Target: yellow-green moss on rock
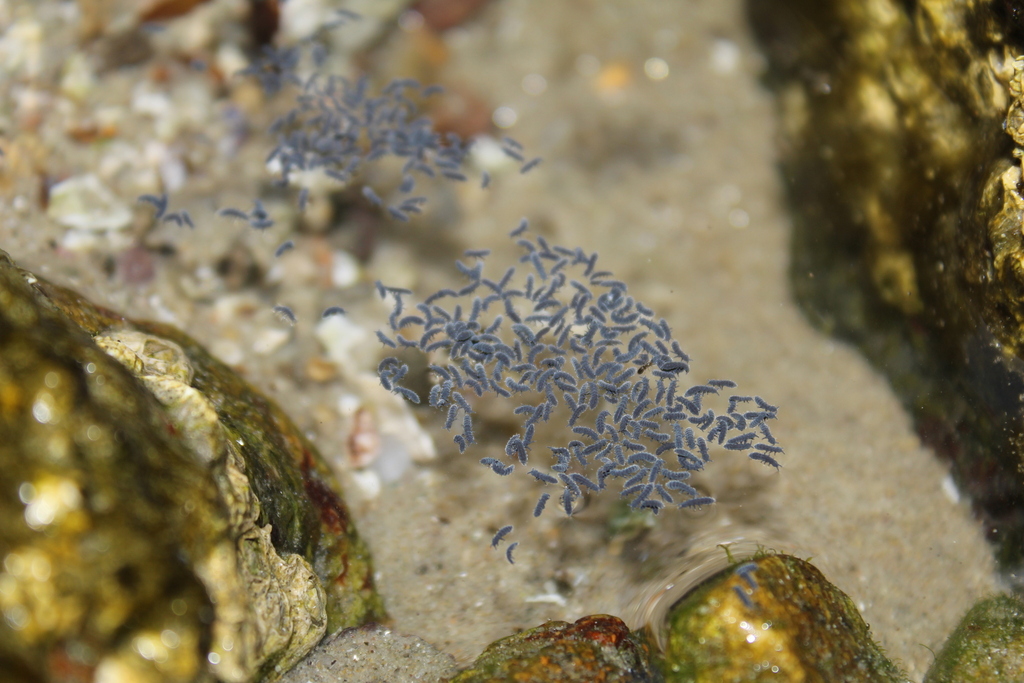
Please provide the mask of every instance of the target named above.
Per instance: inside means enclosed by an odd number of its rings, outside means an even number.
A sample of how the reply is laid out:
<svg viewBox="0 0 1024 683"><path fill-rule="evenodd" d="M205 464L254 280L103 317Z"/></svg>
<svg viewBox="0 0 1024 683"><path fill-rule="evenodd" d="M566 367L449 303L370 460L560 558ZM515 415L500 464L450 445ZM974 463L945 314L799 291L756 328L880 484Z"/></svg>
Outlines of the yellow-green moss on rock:
<svg viewBox="0 0 1024 683"><path fill-rule="evenodd" d="M1024 681L1024 602L1018 595L1005 595L982 600L970 610L944 644L924 679L924 683L975 683Z"/></svg>
<svg viewBox="0 0 1024 683"><path fill-rule="evenodd" d="M905 679L870 638L870 631L848 596L831 584L811 564L790 556L763 556L741 570L723 572L687 596L668 613L664 674L668 683L744 683L786 681L833 683L901 683Z"/></svg>

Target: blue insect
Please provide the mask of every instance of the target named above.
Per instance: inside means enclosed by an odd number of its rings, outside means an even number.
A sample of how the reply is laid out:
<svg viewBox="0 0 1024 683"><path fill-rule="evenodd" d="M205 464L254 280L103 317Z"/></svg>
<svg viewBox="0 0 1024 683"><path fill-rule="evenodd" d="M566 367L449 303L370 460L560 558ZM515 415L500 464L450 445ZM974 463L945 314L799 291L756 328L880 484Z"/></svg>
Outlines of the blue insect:
<svg viewBox="0 0 1024 683"><path fill-rule="evenodd" d="M525 174L540 164L543 160L539 157L535 157L523 165L520 170L520 174Z"/></svg>
<svg viewBox="0 0 1024 683"><path fill-rule="evenodd" d="M295 324L297 320L295 315L291 308L285 305L275 305L273 308L274 312L283 320L293 325Z"/></svg>
<svg viewBox="0 0 1024 683"><path fill-rule="evenodd" d="M545 492L539 498L534 509L533 516L538 517L542 514L547 502L551 498L550 494Z"/></svg>
<svg viewBox="0 0 1024 683"><path fill-rule="evenodd" d="M168 197L166 193L159 196L148 194L144 194L139 196L137 201L151 204L156 210L154 217L155 220L160 220L164 215L168 206Z"/></svg>
<svg viewBox="0 0 1024 683"><path fill-rule="evenodd" d="M497 548L497 547L504 538L506 536L513 531L514 526L510 525L506 525L499 529L493 537L491 544L493 548Z"/></svg>
<svg viewBox="0 0 1024 683"><path fill-rule="evenodd" d="M506 557L507 561L511 564L515 564L513 557L513 552L519 544L518 542L513 542L515 543L510 544L506 551Z"/></svg>

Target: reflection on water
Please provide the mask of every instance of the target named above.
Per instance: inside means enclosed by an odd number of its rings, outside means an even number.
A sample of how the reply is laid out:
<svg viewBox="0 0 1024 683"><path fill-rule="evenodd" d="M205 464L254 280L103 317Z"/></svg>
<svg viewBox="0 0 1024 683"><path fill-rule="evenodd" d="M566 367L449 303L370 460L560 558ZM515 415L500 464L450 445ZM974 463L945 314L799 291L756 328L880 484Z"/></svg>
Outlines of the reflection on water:
<svg viewBox="0 0 1024 683"><path fill-rule="evenodd" d="M685 596L704 582L726 569L753 557L759 551L776 551L799 555L800 551L791 544L771 536L763 530L743 525L729 524L701 532L690 540L691 546L655 579L647 583L622 616L631 629L645 629L659 649L664 651L666 644L667 619L671 608Z"/></svg>

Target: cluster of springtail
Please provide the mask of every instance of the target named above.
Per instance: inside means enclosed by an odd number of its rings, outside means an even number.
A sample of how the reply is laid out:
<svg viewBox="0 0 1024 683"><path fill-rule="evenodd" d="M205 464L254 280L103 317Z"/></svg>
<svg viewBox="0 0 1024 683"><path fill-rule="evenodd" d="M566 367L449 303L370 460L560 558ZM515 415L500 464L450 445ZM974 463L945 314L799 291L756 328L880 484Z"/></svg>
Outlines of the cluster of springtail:
<svg viewBox="0 0 1024 683"><path fill-rule="evenodd" d="M411 196L416 186L416 175L460 182L467 181L466 158L472 143L451 132L444 136L434 131L431 119L421 113L417 102L443 92L438 85L423 87L413 79L395 79L375 95L371 94L369 78L364 75L355 81L321 73L326 56L325 46L311 38L296 46L280 48L264 46L260 54L238 75L257 79L267 96L274 96L288 85L299 89L295 107L273 122L268 131L278 142L265 161L276 164L280 174L273 184L287 186L296 172L319 172L345 185L355 182L367 165L389 156L405 159L402 182L397 189L399 199L389 204L369 185L361 186L362 197L397 221L408 222L411 214L420 214L428 200L426 196ZM258 198L249 212L228 206L216 211L219 217L237 220L262 233L276 224ZM168 212L168 195L142 194L137 200L155 207L154 220L195 228L194 221L187 210ZM506 136L500 147L506 155L520 163L520 173L526 173L541 163L541 157L525 160L523 145ZM361 18L349 10L335 10L335 19L320 28L328 30ZM274 305L274 311L283 322L294 325L297 319L290 306ZM304 79L299 73L307 48L311 54L314 71ZM309 189L301 187L297 200L299 211L305 211L309 200ZM296 245L290 239L277 246L275 257L281 257ZM480 173L480 187L487 188L492 180L486 171ZM323 311L323 317L344 313L338 306Z"/></svg>
<svg viewBox="0 0 1024 683"><path fill-rule="evenodd" d="M391 349L414 348L428 354L434 383L428 397L429 406L446 413L445 426L461 453L475 443L472 398L493 395L522 402L513 411L522 424L506 443L503 458L485 457L479 461L499 476L510 476L519 466L541 485L557 487L560 507L570 517L585 494L604 491L614 483L632 508L658 514L664 507L693 508L715 502L688 483L693 472L702 470L716 448L744 452L752 459L779 469L776 457L783 452L768 426L778 410L757 396L723 395L717 412L707 405L736 383L718 378L687 386L681 379L691 364L664 320L628 294L626 284L597 269L597 254L550 244L541 235L529 239L526 219L510 234L522 249L523 273L513 265L496 280L483 276L487 250L468 251L456 265L466 282L457 289L443 289L410 307L411 291L377 284L380 297L394 300L388 332L377 332L380 342ZM297 172L317 171L345 184L353 182L366 165L387 156L405 159L397 200L387 202L369 185L362 186L362 196L397 221L422 212L427 197L412 195L419 176L465 182L469 143L454 135L436 133L429 118L419 114L417 102L440 92L439 86L422 87L412 79L397 79L372 96L367 76L353 81L320 73L326 52L311 40L314 74L301 79L302 48L266 49L243 74L257 78L270 96L289 84L299 89L295 107L270 126L277 143L267 158L280 171L275 183L286 187ZM539 426L556 415L565 420L574 437L563 444L547 446L547 462L530 464ZM377 367L383 387L417 404L422 397L402 383L410 369L397 357L387 357ZM217 215L245 222L259 232L274 226L274 221L258 199L250 211L223 207ZM143 195L138 199L156 208L155 219L195 227L188 211L167 212L168 196ZM540 158L527 159L520 143L505 137L500 148L527 173L541 162ZM540 517L553 494L544 491L537 500L533 516ZM510 524L499 529L491 541L495 548L514 530ZM297 322L288 305L273 307L282 321ZM307 208L308 190L298 191L299 210ZM276 249L278 258L295 246L290 239ZM339 306L325 309L323 317L345 314ZM336 25L358 17L341 11ZM486 189L492 180L484 170L479 184ZM517 542L505 550L511 564Z"/></svg>
<svg viewBox="0 0 1024 683"><path fill-rule="evenodd" d="M461 453L474 443L472 396L495 395L522 403L513 409L522 426L506 443L503 458L485 457L479 462L502 477L521 467L541 485L559 487L559 505L570 517L585 492L604 492L614 481L632 508L658 514L664 507L690 508L712 504L715 499L700 494L687 480L711 460L713 448L745 452L749 458L778 469L777 456L783 452L767 423L776 418L777 408L757 396L729 395L717 411L707 404L736 383L718 378L688 386L682 382L691 360L672 337L668 323L628 294L627 286L607 271L597 270L597 254L550 244L541 235L529 240L526 219L510 234L522 249L523 275L515 265L494 280L483 275L487 250L466 251L467 262L455 262L466 283L457 289L443 289L410 307L411 291L377 285L381 297L394 299L389 332L377 331L380 342L391 349L414 348L428 354L434 384L428 396L429 406L446 413L445 429L458 431L453 438ZM558 414L575 436L565 444L547 446L549 460L539 467L530 465L538 426ZM381 385L411 402L420 404L421 396L402 384L410 369L396 357L387 357L377 367ZM543 491L533 514L540 517L552 495ZM514 529L505 525L492 537L495 548ZM514 543L505 555L511 563Z"/></svg>
<svg viewBox="0 0 1024 683"><path fill-rule="evenodd" d="M419 214L427 200L426 196L412 196L419 176L466 182L465 162L471 143L454 133L443 135L435 131L431 118L421 114L417 100L425 100L444 91L439 85L422 86L416 79L395 79L375 95L371 95L369 78L364 75L354 81L335 75L324 75L317 70L303 81L294 72L300 60L297 47L282 51L268 50L248 71L266 81L264 87L273 92L283 81L293 83L302 89L294 107L269 127L278 142L266 162L276 162L280 168L278 184L287 185L293 173L316 170L342 183L350 183L365 165L386 157L404 158L403 177L398 189L399 199L389 205L368 185L361 188L364 197L396 220L407 222L412 214ZM521 163L520 172L525 174L541 162L540 157L524 160L522 145L506 137L502 149L507 156ZM480 184L486 188L491 180L485 170L481 175ZM309 194L300 190L299 205L303 209ZM314 49L314 62L321 63Z"/></svg>

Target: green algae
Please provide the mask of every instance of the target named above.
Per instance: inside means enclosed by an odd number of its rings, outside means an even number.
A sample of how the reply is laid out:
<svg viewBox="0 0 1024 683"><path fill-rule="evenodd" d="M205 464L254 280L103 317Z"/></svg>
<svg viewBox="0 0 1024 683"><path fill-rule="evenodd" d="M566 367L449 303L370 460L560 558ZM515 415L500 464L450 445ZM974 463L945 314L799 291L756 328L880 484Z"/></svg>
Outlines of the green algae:
<svg viewBox="0 0 1024 683"><path fill-rule="evenodd" d="M993 681L1009 682L1024 681L1024 602L1017 595L1004 595L983 600L971 608L940 650L933 665L928 669L924 683L979 683Z"/></svg>

